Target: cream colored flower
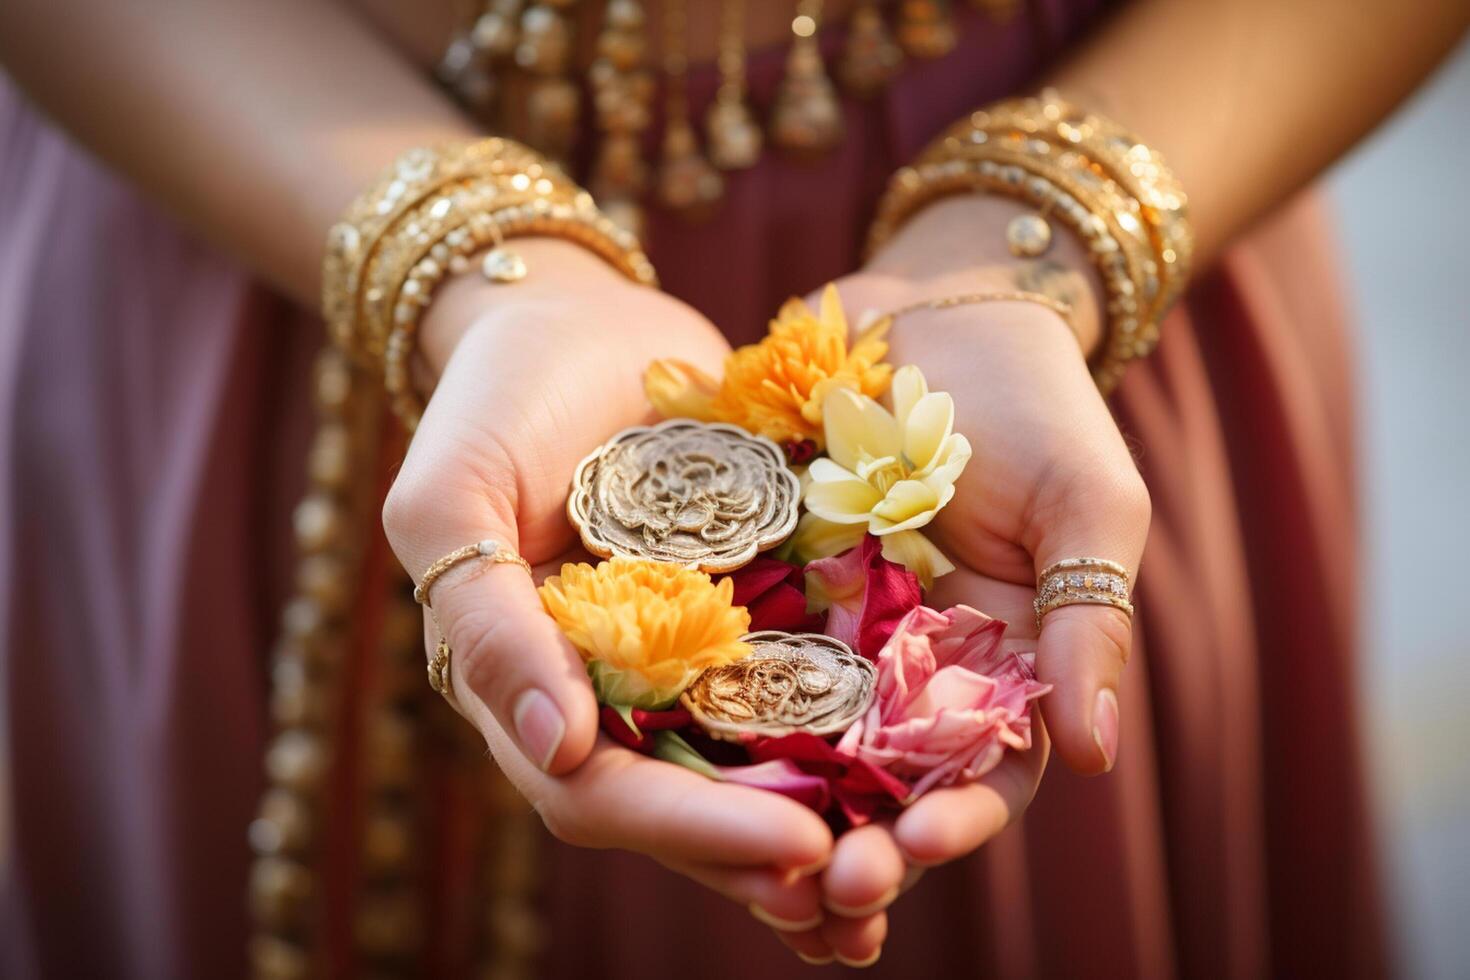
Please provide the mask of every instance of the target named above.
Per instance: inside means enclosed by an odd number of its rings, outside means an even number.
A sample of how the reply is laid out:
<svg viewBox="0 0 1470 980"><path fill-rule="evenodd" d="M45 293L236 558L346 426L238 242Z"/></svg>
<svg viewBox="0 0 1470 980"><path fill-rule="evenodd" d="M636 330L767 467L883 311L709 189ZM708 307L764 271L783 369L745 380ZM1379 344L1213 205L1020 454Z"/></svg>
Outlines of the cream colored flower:
<svg viewBox="0 0 1470 980"><path fill-rule="evenodd" d="M803 501L808 512L797 532L796 552L806 559L834 554L859 539L864 530L882 538L884 557L915 571L927 589L935 578L954 567L920 531L954 497L954 485L972 454L966 437L953 431L954 405L948 393L930 392L920 369L907 365L896 372L892 382L892 413L871 398L842 387L827 392L822 406L828 456L812 462Z"/></svg>

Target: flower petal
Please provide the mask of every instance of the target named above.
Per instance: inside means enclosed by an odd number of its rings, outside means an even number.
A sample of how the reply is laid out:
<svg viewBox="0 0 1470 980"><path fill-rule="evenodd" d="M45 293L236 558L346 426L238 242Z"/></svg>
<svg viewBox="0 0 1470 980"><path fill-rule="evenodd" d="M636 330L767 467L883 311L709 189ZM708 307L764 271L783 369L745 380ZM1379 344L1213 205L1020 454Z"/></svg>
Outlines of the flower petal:
<svg viewBox="0 0 1470 980"><path fill-rule="evenodd" d="M713 401L719 387L715 380L693 365L674 359L660 359L652 362L644 374L644 386L646 395L656 411L665 418L688 418L704 421L714 421Z"/></svg>
<svg viewBox="0 0 1470 980"><path fill-rule="evenodd" d="M847 479L828 482L813 481L808 486L804 502L809 513L835 523L868 523L870 513L883 498L876 488L863 481L851 477Z"/></svg>
<svg viewBox="0 0 1470 980"><path fill-rule="evenodd" d="M907 419L913 408L922 397L928 393L927 382L919 368L913 365L907 365L898 369L892 378L891 389L895 417L902 422Z"/></svg>
<svg viewBox="0 0 1470 980"><path fill-rule="evenodd" d="M823 417L828 453L835 462L849 470L855 470L862 457L898 456L902 448L901 433L896 419L873 399L846 388L834 388L827 393L823 403Z"/></svg>
<svg viewBox="0 0 1470 980"><path fill-rule="evenodd" d="M923 588L927 590L932 587L934 579L954 570L954 565L944 556L942 552L919 531L907 530L883 536L883 553L885 558L902 565L917 575Z"/></svg>
<svg viewBox="0 0 1470 980"><path fill-rule="evenodd" d="M892 485L882 500L871 508L870 532L881 535L908 530L923 526L931 520L942 503L939 493L921 480L902 480Z"/></svg>
<svg viewBox="0 0 1470 980"><path fill-rule="evenodd" d="M921 397L904 417L904 454L917 472L925 472L932 466L952 432L954 419L954 404L951 395L943 392L932 392Z"/></svg>
<svg viewBox="0 0 1470 980"><path fill-rule="evenodd" d="M867 529L859 524L840 524L827 521L809 512L800 518L797 528L788 543L793 560L804 563L842 553L860 543Z"/></svg>

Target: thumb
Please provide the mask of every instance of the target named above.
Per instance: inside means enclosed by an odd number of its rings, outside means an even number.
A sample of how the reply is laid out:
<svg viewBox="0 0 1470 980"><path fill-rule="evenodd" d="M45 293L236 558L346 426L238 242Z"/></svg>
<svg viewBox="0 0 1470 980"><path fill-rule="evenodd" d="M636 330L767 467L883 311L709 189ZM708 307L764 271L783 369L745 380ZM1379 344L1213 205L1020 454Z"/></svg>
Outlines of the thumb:
<svg viewBox="0 0 1470 980"><path fill-rule="evenodd" d="M597 706L582 660L554 622L545 614L530 575L521 564L497 560L513 553L501 539L489 539L479 547L480 554L449 572L430 589L431 612L446 645L438 649L448 656L449 695L460 711L483 731L492 722L511 735L524 755L541 770L560 775L577 767L590 752L597 734Z"/></svg>
<svg viewBox="0 0 1470 980"><path fill-rule="evenodd" d="M1131 611L1099 601L1059 605L1043 615L1037 651L1037 677L1054 688L1042 701L1043 714L1057 754L1078 773L1094 774L1110 770L1118 759L1120 736L1119 682L1133 642ZM1092 479L1086 491L1062 495L1067 503L1057 511L1034 550L1038 577L1057 562L1081 558L1099 558L1126 573L1120 587L1128 595L1141 557L1149 522L1149 500L1141 480L1131 468L1118 481ZM1109 597L1117 574L1104 565L1072 567L1045 576L1066 575L1070 594L1089 590Z"/></svg>
<svg viewBox="0 0 1470 980"><path fill-rule="evenodd" d="M447 655L448 689L443 693L488 738L496 725L505 731L534 766L557 776L580 766L592 749L598 728L597 705L581 658L542 607L531 575L518 554L513 508L502 495L481 487L478 492L455 492L455 484L423 461L430 451L416 440L384 506L384 525L395 553L416 584L424 585L426 572L440 563L426 589L419 589L437 642L429 658ZM453 555L457 559L446 569L441 559Z"/></svg>

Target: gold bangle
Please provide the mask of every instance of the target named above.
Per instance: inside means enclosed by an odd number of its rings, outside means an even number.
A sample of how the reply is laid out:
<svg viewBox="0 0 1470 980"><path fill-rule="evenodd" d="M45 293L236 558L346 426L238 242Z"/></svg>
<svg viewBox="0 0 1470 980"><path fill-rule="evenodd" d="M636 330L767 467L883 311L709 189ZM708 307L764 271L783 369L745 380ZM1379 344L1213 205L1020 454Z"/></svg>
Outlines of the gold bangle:
<svg viewBox="0 0 1470 980"><path fill-rule="evenodd" d="M415 428L423 408L407 377L417 323L444 276L468 270L473 253L519 235L553 235L585 246L638 284L657 285L657 275L637 239L601 214L590 197L556 167L522 145L509 140L492 138L408 151L352 205L330 232L323 270L323 314L334 342L366 365L379 364L392 406L410 432ZM525 266L518 256L501 250L501 264L485 270L491 281L510 282L525 276Z"/></svg>
<svg viewBox="0 0 1470 980"><path fill-rule="evenodd" d="M390 165L379 178L356 198L329 231L323 263L322 311L330 336L346 351L362 351L356 333L359 324L362 274L368 261L373 257L383 234L411 209L444 185L479 174L525 174L530 181L542 178L551 168L527 147L510 140L491 138L409 149Z"/></svg>
<svg viewBox="0 0 1470 980"><path fill-rule="evenodd" d="M1094 377L1105 394L1114 387L1127 363L1150 352L1157 342L1160 320L1186 284L1192 245L1184 192L1159 155L1111 121L1076 108L1049 90L1037 98L1007 100L972 114L952 127L891 180L869 235L869 250L877 249L911 214L940 197L969 190L1003 194L1032 202L1047 216L1057 216L1084 241L1107 289L1107 335L1093 362Z"/></svg>
<svg viewBox="0 0 1470 980"><path fill-rule="evenodd" d="M481 559L490 563L502 563L519 565L528 575L533 574L530 564L518 553L494 539L487 539L460 547L436 560L426 569L420 583L414 588L414 600L427 608L431 608L430 591L439 578L458 565L472 559Z"/></svg>

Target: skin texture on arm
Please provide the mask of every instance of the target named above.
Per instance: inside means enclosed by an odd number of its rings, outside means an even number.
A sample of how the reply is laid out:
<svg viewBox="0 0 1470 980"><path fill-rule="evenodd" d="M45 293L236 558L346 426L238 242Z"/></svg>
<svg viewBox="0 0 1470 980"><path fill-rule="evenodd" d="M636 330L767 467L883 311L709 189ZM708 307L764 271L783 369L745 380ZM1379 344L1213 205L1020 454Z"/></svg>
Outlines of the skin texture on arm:
<svg viewBox="0 0 1470 980"><path fill-rule="evenodd" d="M1063 95L1120 123L1162 154L1188 193L1199 268L1251 222L1309 182L1385 118L1432 71L1470 26L1470 4L1462 0L1406 0L1400 3L1344 3L1339 0L1141 0L1126 5L1048 79Z"/></svg>
<svg viewBox="0 0 1470 980"><path fill-rule="evenodd" d="M222 0L98 2L91 0L9 0L0 6L0 62L35 102L99 157L279 289L312 309L319 303L321 250L327 230L353 197L405 148L475 135L469 124L418 68L403 59L344 5L326 0Z"/></svg>

